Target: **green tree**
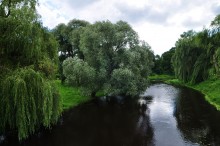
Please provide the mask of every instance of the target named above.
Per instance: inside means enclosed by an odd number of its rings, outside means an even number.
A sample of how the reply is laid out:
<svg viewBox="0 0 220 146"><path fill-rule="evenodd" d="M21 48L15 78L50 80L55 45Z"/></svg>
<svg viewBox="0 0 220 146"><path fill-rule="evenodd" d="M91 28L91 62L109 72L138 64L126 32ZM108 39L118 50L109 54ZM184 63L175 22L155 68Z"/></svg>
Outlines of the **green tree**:
<svg viewBox="0 0 220 146"><path fill-rule="evenodd" d="M176 50L173 57L173 63L176 76L181 80L185 82L197 83L206 80L209 76L210 69L212 68L212 64L211 60L213 55L212 50L213 47L210 40L210 31L206 29L202 31L197 33L193 33L190 31L186 33L183 34L181 38L177 41L176 46Z"/></svg>
<svg viewBox="0 0 220 146"><path fill-rule="evenodd" d="M163 74L161 63L161 57L159 55L155 55L153 60L154 64L153 69L152 67L152 72L156 74Z"/></svg>
<svg viewBox="0 0 220 146"><path fill-rule="evenodd" d="M24 4L24 5L28 5L33 9L35 9L35 6L37 2L37 0L1 0L0 5L0 17L9 17L10 15L12 10L10 9L14 9L17 6Z"/></svg>
<svg viewBox="0 0 220 146"><path fill-rule="evenodd" d="M55 37L59 44L59 50L58 48L59 54L59 72L62 83L64 82L65 78L63 74L63 70L62 65L63 62L66 58L71 57L77 56L81 59L85 59L84 58L82 51L81 51L79 46L80 42L80 35L82 32L84 27L85 27L90 24L86 21L82 20L73 19L66 25L62 23L58 25L53 29L53 33Z"/></svg>
<svg viewBox="0 0 220 146"><path fill-rule="evenodd" d="M213 74L212 74L213 76L217 75L217 77L220 77L220 41L219 43L220 35L220 14L215 17L215 18L211 23L211 41L210 39L212 47L209 48L211 48L209 52L209 54L213 56L212 60L213 64Z"/></svg>
<svg viewBox="0 0 220 146"><path fill-rule="evenodd" d="M163 74L172 75L174 74L173 67L172 63L171 62L172 57L175 51L175 47L172 48L168 51L164 52L161 56L161 58L159 55L155 55L153 60L154 62L154 66L152 70L153 73L158 74Z"/></svg>
<svg viewBox="0 0 220 146"><path fill-rule="evenodd" d="M175 51L175 47L172 48L168 51L164 52L161 56L161 63L162 73L165 74L173 75L173 73L174 75L173 66L171 62L172 57Z"/></svg>
<svg viewBox="0 0 220 146"><path fill-rule="evenodd" d="M174 69L176 77L185 82L189 82L191 78L192 77L190 77L192 73L194 68L193 67L196 60L198 56L197 53L197 48L194 47L193 40L195 33L195 32L191 30L187 32L184 32L181 36L181 37L176 43L176 49L175 53L173 57L173 61Z"/></svg>
<svg viewBox="0 0 220 146"><path fill-rule="evenodd" d="M67 78L67 81L82 88L84 91L88 91L94 97L97 91L103 91L107 94L116 94L135 95L142 91L146 90L147 81L147 77L151 70L152 64L153 54L148 44L143 42L141 43L139 42L137 33L132 29L130 25L125 22L120 21L114 24L108 21L101 22L97 22L84 28L83 32L80 36L80 49L82 52L85 60L80 60L81 64L81 69L73 69L69 72L70 69L68 67L69 64L78 64L79 59L72 59L71 62L73 63L68 63L69 59L64 61L63 65L64 69L64 74ZM89 82L80 79L82 82L78 84L79 79L75 76L80 76L88 80ZM76 77L72 80L70 80L71 76ZM90 73L87 74L87 69Z"/></svg>
<svg viewBox="0 0 220 146"><path fill-rule="evenodd" d="M209 78L219 78L220 74L220 41L219 43L220 35L220 15L217 15L213 21L211 23L211 28L209 29L204 29L201 31L196 33L192 31L184 32L181 36L181 37L176 43L176 49L172 59L172 61L174 68L175 74L177 78L185 82L196 83L203 81Z"/></svg>
<svg viewBox="0 0 220 146"><path fill-rule="evenodd" d="M40 21L39 16L31 2L32 1L14 1L16 4L11 5L10 10L10 15L0 18L0 32L1 36L0 41L0 111L0 133L13 129L18 132L18 137L20 140L28 137L28 135L32 134L41 126L49 127L57 122L62 110L62 106L58 91L55 86L50 80L56 71L53 67L57 60L57 44L55 39L51 33L47 29L43 27Z"/></svg>

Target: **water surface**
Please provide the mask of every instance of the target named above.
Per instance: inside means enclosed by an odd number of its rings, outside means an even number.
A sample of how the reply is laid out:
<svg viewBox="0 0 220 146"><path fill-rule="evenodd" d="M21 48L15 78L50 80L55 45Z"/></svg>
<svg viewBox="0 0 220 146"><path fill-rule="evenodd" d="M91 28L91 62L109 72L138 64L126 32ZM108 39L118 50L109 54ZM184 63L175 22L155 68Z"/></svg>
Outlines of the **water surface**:
<svg viewBox="0 0 220 146"><path fill-rule="evenodd" d="M19 143L13 134L9 136L0 136L0 146L72 146L201 146L216 146L220 145L220 113L218 112L204 100L203 95L191 89L174 87L170 85L162 84L154 84L148 88L144 94L140 97L147 101L147 108L143 110L137 104L139 98L132 98L119 96L109 98L103 97L99 99L83 104L64 113L58 124L50 130L42 130L25 141Z"/></svg>

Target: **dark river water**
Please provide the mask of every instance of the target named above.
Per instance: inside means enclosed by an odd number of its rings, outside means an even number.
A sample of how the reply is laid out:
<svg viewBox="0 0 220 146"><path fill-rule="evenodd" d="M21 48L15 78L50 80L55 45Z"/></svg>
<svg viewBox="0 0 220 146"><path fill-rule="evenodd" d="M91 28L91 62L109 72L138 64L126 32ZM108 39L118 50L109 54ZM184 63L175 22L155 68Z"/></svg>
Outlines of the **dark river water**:
<svg viewBox="0 0 220 146"><path fill-rule="evenodd" d="M25 141L19 143L13 135L5 137L0 135L0 146L220 146L220 112L218 112L204 100L203 95L191 89L163 84L154 84L148 88L144 94L140 98L146 100L147 106L146 108L140 108L137 104L139 99L119 96L110 98L111 99L103 97L99 99L83 104L64 113L58 124L50 130L42 130Z"/></svg>

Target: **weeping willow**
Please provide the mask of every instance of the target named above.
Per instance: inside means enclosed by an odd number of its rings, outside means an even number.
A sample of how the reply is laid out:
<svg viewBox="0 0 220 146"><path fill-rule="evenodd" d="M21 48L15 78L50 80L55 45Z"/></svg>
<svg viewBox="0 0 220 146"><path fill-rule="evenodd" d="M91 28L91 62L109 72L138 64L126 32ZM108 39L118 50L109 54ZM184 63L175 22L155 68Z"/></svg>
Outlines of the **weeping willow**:
<svg viewBox="0 0 220 146"><path fill-rule="evenodd" d="M218 49L217 47L215 54L213 56L213 61L215 72L218 77L220 77L220 46Z"/></svg>
<svg viewBox="0 0 220 146"><path fill-rule="evenodd" d="M32 134L42 125L49 128L51 127L51 125L56 123L62 111L62 104L59 95L58 91L53 83L44 79L40 73L33 70L29 68L19 69L15 70L12 74L7 76L6 78L2 80L3 84L1 84L0 89L0 127L1 131L9 129L15 129L18 133L19 140L27 138L31 134Z"/></svg>

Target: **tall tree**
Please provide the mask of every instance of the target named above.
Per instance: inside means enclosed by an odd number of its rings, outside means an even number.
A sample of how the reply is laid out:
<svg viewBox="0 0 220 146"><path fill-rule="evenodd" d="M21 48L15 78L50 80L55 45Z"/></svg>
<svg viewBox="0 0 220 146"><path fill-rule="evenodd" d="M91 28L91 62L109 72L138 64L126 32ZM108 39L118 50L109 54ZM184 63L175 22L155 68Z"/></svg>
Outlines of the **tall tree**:
<svg viewBox="0 0 220 146"><path fill-rule="evenodd" d="M185 82L197 83L205 80L214 75L217 71L215 66L218 66L217 63L216 53L218 53L217 48L218 45L215 44L214 38L215 38L217 34L213 33L214 32L207 29L203 29L205 30L192 34L190 31L190 34L184 33L181 38L176 43L176 50L172 61L174 65L174 68L176 76L181 80Z"/></svg>
<svg viewBox="0 0 220 146"><path fill-rule="evenodd" d="M211 23L211 31L212 35L211 36L211 41L210 39L212 46L210 51L208 52L213 55L212 62L213 60L213 75L218 75L216 76L220 77L220 41L219 43L220 37L220 14L215 17L215 18Z"/></svg>
<svg viewBox="0 0 220 146"><path fill-rule="evenodd" d="M194 31L190 30L191 31L185 32L181 35L181 37L176 43L176 50L172 60L176 77L180 79L185 82L189 82L191 79L191 75L193 71L194 67L194 65L198 56L199 52L198 48L196 48L193 42L194 41L194 37L196 33Z"/></svg>
<svg viewBox="0 0 220 146"><path fill-rule="evenodd" d="M136 32L132 29L130 25L125 22L120 21L114 24L108 21L101 22L96 22L95 24L85 27L83 32L80 37L80 49L82 52L85 60L76 59L77 56L72 59L68 59L63 63L64 69L64 74L67 78L68 82L80 87L92 94L94 96L96 92L101 90L108 94L108 93L117 94L134 95L146 88L147 83L146 79L150 72L152 65L153 54L150 49L150 46L146 43L139 44L138 36ZM76 64L82 64L78 66L82 69L79 70ZM84 79L78 78L77 76L83 77Z"/></svg>
<svg viewBox="0 0 220 146"><path fill-rule="evenodd" d="M57 44L52 34L42 26L39 17L31 1L22 0L24 1L10 1L16 3L10 6L10 15L0 18L0 32L1 36L0 41L0 111L0 133L5 132L12 129L18 132L18 136L20 140L28 137L28 135L32 134L41 126L49 127L57 121L62 111L62 106L58 91L53 83L48 79L52 78L55 71L53 67L57 59Z"/></svg>

